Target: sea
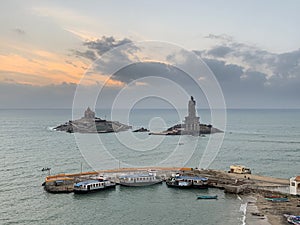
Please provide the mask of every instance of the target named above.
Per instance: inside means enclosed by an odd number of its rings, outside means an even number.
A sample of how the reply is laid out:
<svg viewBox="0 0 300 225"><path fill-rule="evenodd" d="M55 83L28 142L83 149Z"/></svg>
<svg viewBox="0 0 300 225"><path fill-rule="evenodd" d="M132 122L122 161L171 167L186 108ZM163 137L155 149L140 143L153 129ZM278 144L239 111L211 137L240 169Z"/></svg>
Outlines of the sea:
<svg viewBox="0 0 300 225"><path fill-rule="evenodd" d="M140 188L119 187L115 189L86 195L64 194L51 194L44 191L42 184L49 172L41 169L49 167L51 174L66 173L123 167L162 166L180 166L228 170L231 164L241 164L251 168L253 173L263 175L284 178L289 178L299 174L300 148L300 109L227 109L226 128L223 133L214 134L220 143L207 147L211 134L200 137L188 136L158 136L128 131L104 134L76 134L54 131L53 127L64 123L72 118L72 109L0 109L0 116L0 203L0 224L121 224L125 225L152 224L173 225L180 224L224 224L234 225L245 224L245 211L240 196L229 194L217 189L199 190L180 190L169 188L162 184ZM114 120L129 124L136 128L144 127L158 132L180 122L184 119L173 109L138 109L125 112L121 109L115 113ZM204 109L197 109L202 123L211 124L211 111ZM197 195L215 195L219 196L218 200L196 201ZM96 113L98 117L110 119L109 110L97 109ZM123 121L124 115L128 115L127 121ZM219 127L217 123L212 125Z"/></svg>

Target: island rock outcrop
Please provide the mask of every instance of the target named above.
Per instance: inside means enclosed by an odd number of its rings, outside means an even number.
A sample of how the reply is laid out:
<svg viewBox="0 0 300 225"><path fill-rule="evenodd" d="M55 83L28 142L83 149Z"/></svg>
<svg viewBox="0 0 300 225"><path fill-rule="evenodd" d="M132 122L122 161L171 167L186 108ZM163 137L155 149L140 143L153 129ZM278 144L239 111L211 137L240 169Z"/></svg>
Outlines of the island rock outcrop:
<svg viewBox="0 0 300 225"><path fill-rule="evenodd" d="M82 118L75 120L71 120L65 123L54 128L54 130L67 132L72 133L76 132L81 133L105 133L116 132L125 131L132 128L131 126L123 124L117 121L110 121L104 120L95 116L95 112L94 112L88 107L86 111L85 110L84 115Z"/></svg>
<svg viewBox="0 0 300 225"><path fill-rule="evenodd" d="M196 102L193 97L192 95L191 98L188 103L188 116L185 117L185 120L183 124L177 124L171 127L164 131L160 132L152 132L148 134L153 135L192 135L196 136L208 134L218 133L222 133L223 131L219 129L213 127L212 125L202 124L199 122L200 116L199 118L196 114L196 110L195 105L196 107Z"/></svg>

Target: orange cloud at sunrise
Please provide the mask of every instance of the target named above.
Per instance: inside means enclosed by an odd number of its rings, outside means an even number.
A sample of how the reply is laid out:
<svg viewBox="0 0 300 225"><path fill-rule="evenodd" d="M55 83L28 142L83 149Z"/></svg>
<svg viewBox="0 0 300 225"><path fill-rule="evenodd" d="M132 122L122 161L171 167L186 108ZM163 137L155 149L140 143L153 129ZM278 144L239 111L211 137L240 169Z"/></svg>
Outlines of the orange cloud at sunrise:
<svg viewBox="0 0 300 225"><path fill-rule="evenodd" d="M42 85L55 84L64 82L71 83L77 83L80 79L83 74L86 67L86 64L78 60L72 62L61 56L56 54L44 51L32 51L37 56L28 58L21 55L16 54L0 55L0 59L1 63L0 69L1 73L0 80L2 82L6 80L13 80L17 83L26 83L34 85Z"/></svg>
<svg viewBox="0 0 300 225"><path fill-rule="evenodd" d="M91 62L84 59L72 57L39 49L30 51L26 49L18 48L17 52L6 54L0 54L0 82L10 83L27 84L37 86L43 86L52 84L71 83L79 84L79 82L83 85L105 84L106 86L117 87L125 86L123 82L111 79L104 75L99 73L92 73L84 74L87 72Z"/></svg>

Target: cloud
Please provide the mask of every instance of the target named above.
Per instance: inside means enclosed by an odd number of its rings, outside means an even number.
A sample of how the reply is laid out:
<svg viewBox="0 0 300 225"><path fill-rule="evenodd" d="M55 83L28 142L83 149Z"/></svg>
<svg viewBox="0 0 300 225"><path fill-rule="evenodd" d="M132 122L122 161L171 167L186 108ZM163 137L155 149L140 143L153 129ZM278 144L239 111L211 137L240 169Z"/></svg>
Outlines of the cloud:
<svg viewBox="0 0 300 225"><path fill-rule="evenodd" d="M73 83L67 83L65 82L58 84L39 86L28 84L17 84L10 81L4 83L0 83L0 108L68 108L72 108L74 99L77 89L77 84ZM106 86L105 88L101 90L101 93L99 97L97 107L106 109L110 107L113 102L115 97L118 93L119 87ZM83 96L91 97L83 99L84 107L90 106L93 107L95 103L93 100L96 95L99 94L100 86L95 84L96 85L81 85L80 87L82 92L87 93Z"/></svg>
<svg viewBox="0 0 300 225"><path fill-rule="evenodd" d="M238 81L240 81L241 77L243 74L243 67L233 64L226 64L225 61L223 61L215 59L203 58L204 61L212 71L216 77L219 82L224 83L230 83Z"/></svg>
<svg viewBox="0 0 300 225"><path fill-rule="evenodd" d="M300 103L298 97L300 94L300 50L278 54L247 44L235 41L232 37L225 35L210 35L206 38L211 38L220 42L216 45L209 49L193 51L202 58L216 76L224 93L227 105L231 107L300 107ZM191 92L196 91L195 86L187 74L173 66L155 62L138 62L134 60L134 57L139 54L139 50L130 39L125 38L118 40L113 37L105 37L92 41L86 41L82 44L88 49L79 53L74 51L76 55L92 60L99 56L105 56L98 59L91 71L87 72L87 76L91 74L89 79L94 79L93 72L100 74L99 78L99 82L103 82L108 75L112 75L107 89L114 88L120 88L133 82L135 87L139 86L139 79L152 76L165 78L171 80L184 87ZM183 54L183 58L173 59L189 66L189 60ZM147 82L143 81L142 85L161 87L160 83L151 82ZM114 69L119 68L119 65L129 65L116 71ZM205 78L200 81L205 83Z"/></svg>
<svg viewBox="0 0 300 225"><path fill-rule="evenodd" d="M75 55L86 58L93 61L95 60L105 53L115 48L126 44L133 43L130 39L126 38L120 40L116 40L113 36L108 37L104 36L100 39L92 40L88 40L83 42L83 45L87 47L90 50L82 51L84 52L75 50L75 52L74 50Z"/></svg>
<svg viewBox="0 0 300 225"><path fill-rule="evenodd" d="M241 43L236 41L232 38L224 38L223 36L213 35L207 36L209 37L223 41L221 45L216 46L204 51L198 51L195 53L204 58L211 59L220 60L225 62L225 64L235 64L243 68L244 72L247 70L259 72L265 74L266 77L271 83L276 80L285 80L292 79L290 80L300 79L300 50L297 50L280 54L273 53L248 44Z"/></svg>
<svg viewBox="0 0 300 225"><path fill-rule="evenodd" d="M26 34L25 30L24 30L20 28L16 28L12 30L19 35L25 35Z"/></svg>
<svg viewBox="0 0 300 225"><path fill-rule="evenodd" d="M204 36L204 38L211 39L219 40L229 42L227 41L232 41L233 39L233 37L225 34L215 35L217 34L210 34L206 36Z"/></svg>
<svg viewBox="0 0 300 225"><path fill-rule="evenodd" d="M72 102L76 87L76 84L70 83L64 83L57 85L37 86L25 84L7 83L0 83L0 102L1 108L71 108Z"/></svg>
<svg viewBox="0 0 300 225"><path fill-rule="evenodd" d="M81 67L86 65L77 59L76 61L66 60L65 57L60 55L49 52L37 50L32 50L30 55L22 54L16 54L0 55L0 60L2 63L0 69L0 82L6 78L10 78L15 80L21 83L28 83L38 85L46 85L51 83L72 82L78 82L82 75L84 71Z"/></svg>
<svg viewBox="0 0 300 225"><path fill-rule="evenodd" d="M92 40L84 41L82 45L89 49L83 51L73 50L74 54L78 57L82 57L91 61L93 61L91 68L87 71L86 76L93 74L100 74L102 79L104 75L105 76L109 76L115 73L125 65L129 65L134 63L135 53L139 50L130 39L126 38L118 40L112 36L110 37L103 36L101 39ZM120 86L120 82L123 82L126 78L122 79L115 79L115 81L121 81L116 83ZM114 83L114 79L109 81ZM101 58L104 54L106 55Z"/></svg>
<svg viewBox="0 0 300 225"><path fill-rule="evenodd" d="M76 56L82 57L87 59L93 61L97 59L97 56L95 52L91 50L87 50L83 52L81 51L76 50L74 51L73 51Z"/></svg>
<svg viewBox="0 0 300 225"><path fill-rule="evenodd" d="M298 97L300 94L300 50L279 54L272 53L265 50L259 49L257 47L235 42L232 39L231 42L216 46L210 49L203 51L195 51L196 54L200 55L210 68L215 75L221 86L226 100L229 107L291 107L300 107L300 101Z"/></svg>
<svg viewBox="0 0 300 225"><path fill-rule="evenodd" d="M123 68L112 75L112 79L118 80L127 84L141 78L148 77L161 77L166 79L171 80L179 84L180 85L184 86L189 83L193 83L192 82L188 75L184 72L177 68L173 66L158 62L141 62L139 63L135 63ZM158 82L156 85L160 85Z"/></svg>
<svg viewBox="0 0 300 225"><path fill-rule="evenodd" d="M212 56L215 57L221 57L219 58L225 57L228 53L232 52L232 49L226 46L216 46L216 47L208 51L207 54Z"/></svg>
<svg viewBox="0 0 300 225"><path fill-rule="evenodd" d="M277 57L276 64L274 61L273 68L274 66L275 75L281 78L287 78L291 79L298 78L300 77L300 50L296 50L296 51L285 53L278 55Z"/></svg>
<svg viewBox="0 0 300 225"><path fill-rule="evenodd" d="M78 66L72 62L68 60L65 60L65 64L66 63L73 66L73 67L77 68Z"/></svg>
<svg viewBox="0 0 300 225"><path fill-rule="evenodd" d="M116 40L113 36L109 37L104 36L100 39L98 39L94 41L87 41L83 44L86 46L90 49L95 50L99 54L97 55L101 55L110 50L117 47L126 44L131 43L133 42L129 39L125 38L121 40Z"/></svg>

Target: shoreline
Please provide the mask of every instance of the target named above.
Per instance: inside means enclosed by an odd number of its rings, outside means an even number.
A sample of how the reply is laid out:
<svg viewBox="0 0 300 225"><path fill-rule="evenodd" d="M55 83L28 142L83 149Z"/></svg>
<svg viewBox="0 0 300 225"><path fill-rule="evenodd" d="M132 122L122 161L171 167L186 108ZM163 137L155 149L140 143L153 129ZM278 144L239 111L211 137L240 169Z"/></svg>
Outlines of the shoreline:
<svg viewBox="0 0 300 225"><path fill-rule="evenodd" d="M240 209L242 216L241 221L243 225L277 225L288 224L283 215L284 214L300 215L300 197L292 196L285 192L289 185L289 180L252 174L239 174L229 173L226 171L207 169L208 170L201 169L170 167L142 167L140 168L120 168L107 170L86 172L71 174L59 174L45 177L44 187L46 191L54 193L65 192L72 192L72 188L74 183L100 174L109 177L112 179L117 180L119 175L150 172L154 172L165 179L171 175L178 173L195 176L207 177L209 181L209 187L223 189L225 193L232 194L237 194L241 204ZM273 202L265 200L265 195L275 195L273 194L288 195L289 201L287 202ZM56 185L57 180L61 185Z"/></svg>
<svg viewBox="0 0 300 225"><path fill-rule="evenodd" d="M289 214L300 215L300 207L298 207L300 200L298 197L289 196L289 202L271 202L266 200L262 193L253 193L242 197L242 203L247 204L246 215L246 224L249 225L285 225L289 224L284 217L283 214Z"/></svg>
<svg viewBox="0 0 300 225"><path fill-rule="evenodd" d="M276 225L270 222L268 216L262 214L257 205L257 194L253 194L255 195L249 195L242 198L242 204L246 204L246 211L244 217L245 215L245 221L243 221L243 225Z"/></svg>

